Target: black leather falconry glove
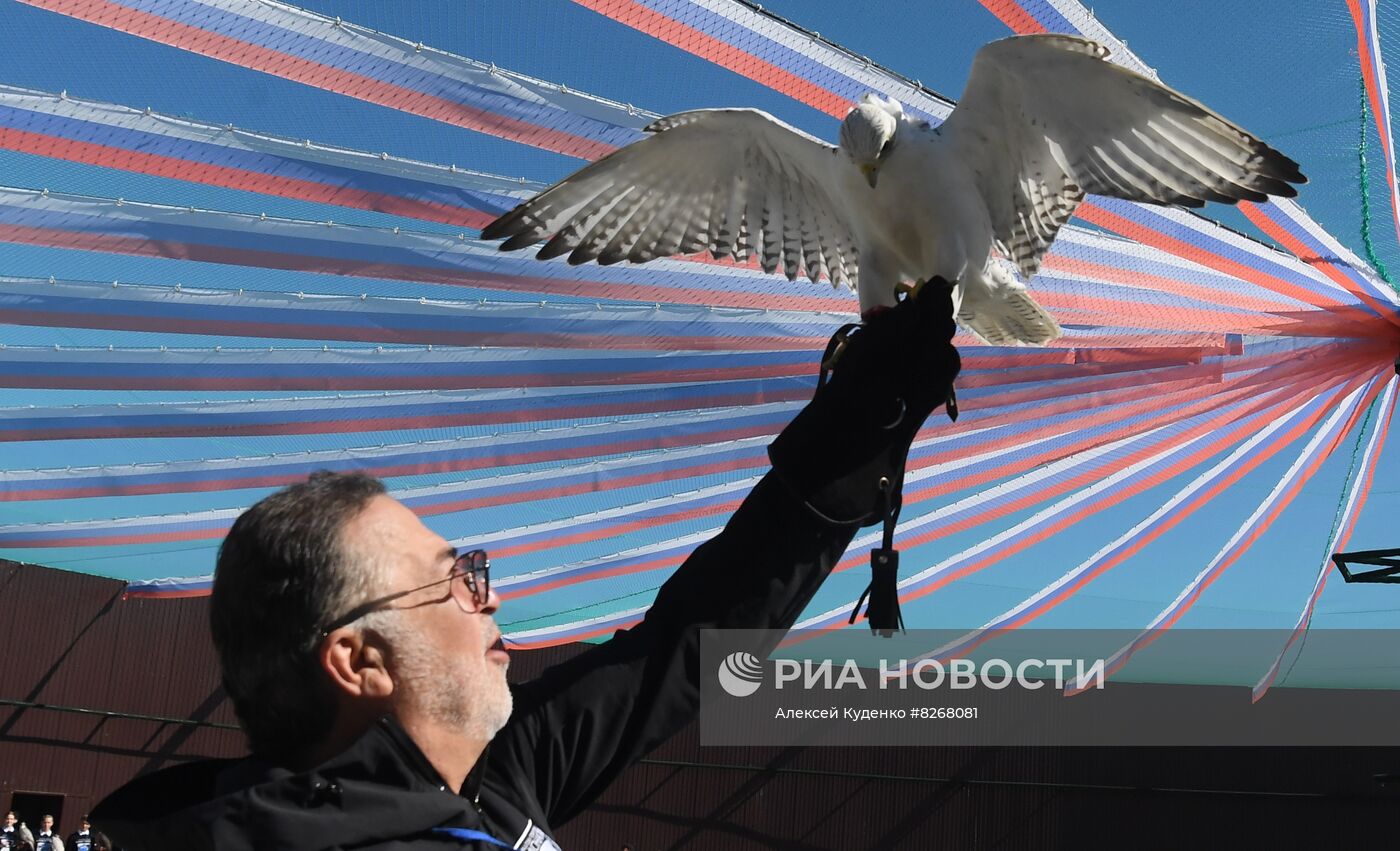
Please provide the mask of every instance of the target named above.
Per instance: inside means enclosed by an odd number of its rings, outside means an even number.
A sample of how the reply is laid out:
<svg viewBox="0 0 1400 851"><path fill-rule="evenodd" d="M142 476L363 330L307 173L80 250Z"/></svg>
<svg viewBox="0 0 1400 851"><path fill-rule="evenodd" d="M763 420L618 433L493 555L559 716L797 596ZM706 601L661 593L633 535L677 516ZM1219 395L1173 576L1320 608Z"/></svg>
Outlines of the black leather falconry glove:
<svg viewBox="0 0 1400 851"><path fill-rule="evenodd" d="M830 379L820 384L813 399L768 447L775 471L812 510L831 522L867 526L881 521L888 512L890 498L899 492L909 445L929 414L951 397L953 381L960 371L960 355L950 342L956 328L952 314L951 285L937 277L923 286L918 296L905 299L851 330L837 331L822 370L831 370Z"/></svg>
<svg viewBox="0 0 1400 851"><path fill-rule="evenodd" d="M900 624L893 577L898 563L891 536L898 516L907 453L915 436L930 413L946 402L950 418L957 418L952 384L960 369L960 356L950 341L956 330L949 282L936 277L894 307L878 313L854 329L844 328L833 337L822 366L823 379L811 401L768 448L775 473L816 513L832 523L867 525L885 522L885 545L874 552L870 610L866 613L874 629L886 634Z"/></svg>

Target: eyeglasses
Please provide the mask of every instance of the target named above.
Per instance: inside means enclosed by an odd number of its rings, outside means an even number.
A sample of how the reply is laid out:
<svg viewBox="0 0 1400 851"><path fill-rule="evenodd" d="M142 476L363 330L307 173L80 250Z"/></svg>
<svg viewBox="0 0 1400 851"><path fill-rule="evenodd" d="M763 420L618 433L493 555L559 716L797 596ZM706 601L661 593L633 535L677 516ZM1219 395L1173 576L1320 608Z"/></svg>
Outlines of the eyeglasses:
<svg viewBox="0 0 1400 851"><path fill-rule="evenodd" d="M489 557L485 550L475 549L458 555L448 576L442 579L367 602L355 607L322 629L321 638L325 637L335 630L345 626L371 613L385 608L387 604L404 597L444 583L450 583L449 594L464 612L473 613L488 602L490 596ZM446 601L446 597L435 602Z"/></svg>

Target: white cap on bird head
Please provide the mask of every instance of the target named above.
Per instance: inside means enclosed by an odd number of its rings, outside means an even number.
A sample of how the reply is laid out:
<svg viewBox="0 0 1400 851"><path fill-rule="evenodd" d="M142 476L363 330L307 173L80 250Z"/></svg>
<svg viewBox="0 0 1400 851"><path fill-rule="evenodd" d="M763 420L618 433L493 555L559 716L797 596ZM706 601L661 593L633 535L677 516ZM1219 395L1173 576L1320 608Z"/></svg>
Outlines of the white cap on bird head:
<svg viewBox="0 0 1400 851"><path fill-rule="evenodd" d="M904 115L901 104L893 98L883 98L873 93L867 93L847 114L840 128L840 146L848 155L866 178L872 188L876 186L880 161L894 141L898 125L898 119Z"/></svg>

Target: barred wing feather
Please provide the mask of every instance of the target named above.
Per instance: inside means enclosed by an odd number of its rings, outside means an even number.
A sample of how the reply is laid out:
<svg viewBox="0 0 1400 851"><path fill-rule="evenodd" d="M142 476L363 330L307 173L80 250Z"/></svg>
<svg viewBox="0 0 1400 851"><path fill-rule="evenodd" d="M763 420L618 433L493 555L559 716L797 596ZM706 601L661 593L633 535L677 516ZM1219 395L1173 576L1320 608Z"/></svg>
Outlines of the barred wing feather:
<svg viewBox="0 0 1400 851"><path fill-rule="evenodd" d="M1066 35L1043 35L995 41L978 51L962 100L940 130L973 173L988 208L998 244L1026 278L1033 276L1054 237L1087 192L1135 201L1199 207L1207 201L1265 201L1268 195L1296 196L1290 182L1305 182L1297 163L1198 102L1138 73L1106 61L1107 50L1093 41Z"/></svg>
<svg viewBox="0 0 1400 851"><path fill-rule="evenodd" d="M858 240L848 178L842 175L837 149L754 109L695 110L659 119L646 129L652 135L594 162L489 225L481 234L486 240L508 237L500 249L514 250L545 241L536 256L545 259L566 255L571 264L643 262L659 257L705 251L742 262L755 255L766 272L780 271L791 281L800 276L855 288L857 282Z"/></svg>

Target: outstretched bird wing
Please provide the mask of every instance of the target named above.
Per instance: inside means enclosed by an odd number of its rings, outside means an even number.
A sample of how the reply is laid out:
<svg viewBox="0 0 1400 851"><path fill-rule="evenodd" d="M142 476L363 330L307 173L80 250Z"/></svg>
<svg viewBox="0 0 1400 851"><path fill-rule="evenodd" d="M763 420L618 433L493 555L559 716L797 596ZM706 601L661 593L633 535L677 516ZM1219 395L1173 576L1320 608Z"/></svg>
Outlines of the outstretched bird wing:
<svg viewBox="0 0 1400 851"><path fill-rule="evenodd" d="M686 112L657 120L646 129L653 134L584 168L491 223L481 234L486 239L509 237L500 248L511 251L548 239L536 256L546 259L567 254L570 263L644 262L657 257L711 251L714 256L744 260L755 254L766 272L781 270L791 280L803 273L813 281L824 275L834 284L856 285L858 254L850 180L843 177L842 168L858 178L854 168L838 156L837 149L754 109L724 109Z"/></svg>
<svg viewBox="0 0 1400 851"><path fill-rule="evenodd" d="M1068 35L1040 35L1009 38L986 45L977 53L963 98L940 130L975 176L1000 246L1027 279L1035 274L1044 253L1086 192L1137 201L1200 207L1207 201L1266 200L1268 195L1295 196L1291 183L1305 182L1297 163L1196 101L1135 72L1106 61L1108 50L1095 42Z"/></svg>

